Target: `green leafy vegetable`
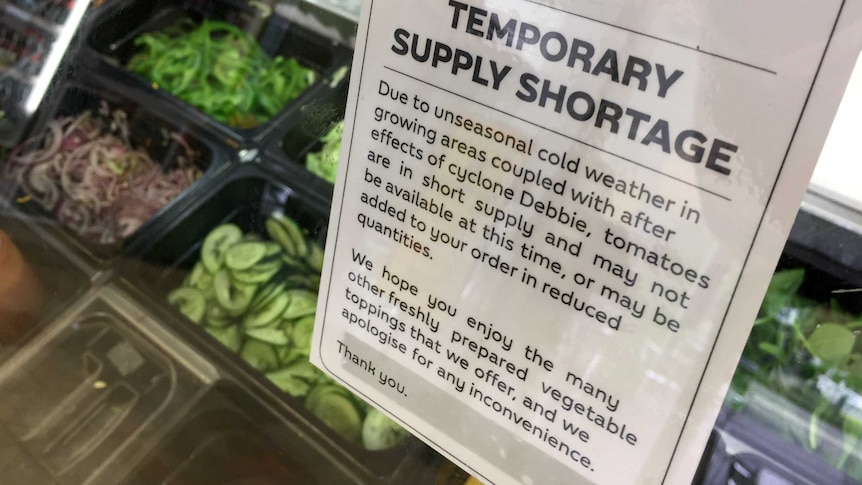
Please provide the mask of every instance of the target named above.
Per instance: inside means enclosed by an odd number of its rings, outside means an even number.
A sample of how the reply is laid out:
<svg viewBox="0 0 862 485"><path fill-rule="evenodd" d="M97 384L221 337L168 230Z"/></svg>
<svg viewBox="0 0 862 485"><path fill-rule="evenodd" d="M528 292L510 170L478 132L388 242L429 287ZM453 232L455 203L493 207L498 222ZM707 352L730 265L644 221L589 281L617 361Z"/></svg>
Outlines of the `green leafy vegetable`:
<svg viewBox="0 0 862 485"><path fill-rule="evenodd" d="M804 281L805 272L803 268L778 272L772 277L762 304L762 308L761 312L769 316L773 316L777 315L781 312L796 293Z"/></svg>
<svg viewBox="0 0 862 485"><path fill-rule="evenodd" d="M807 339L807 345L810 352L828 364L836 365L845 362L850 355L855 341L855 335L845 327L837 324L827 323L819 326Z"/></svg>
<svg viewBox="0 0 862 485"><path fill-rule="evenodd" d="M270 58L257 44L254 38L234 25L208 19L197 25L186 19L163 31L143 34L134 40L139 50L128 63L128 68L152 81L157 88L164 89L223 123L240 128L251 128L269 119L313 82L315 77L314 71L299 64L296 59L280 57Z"/></svg>
<svg viewBox="0 0 862 485"><path fill-rule="evenodd" d="M793 269L776 273L769 286L743 354L743 358L732 381L733 392L728 394L728 403L736 409L745 409L747 391L765 386L808 414L807 432L780 420L769 424L785 437L796 442L856 479L862 479L862 461L857 450L862 430L862 409L856 408L862 388L862 344L856 337L862 327L862 317L845 312L836 301L820 303L798 294L805 280L805 270ZM843 448L837 446L838 441L827 437L836 432L843 434Z"/></svg>
<svg viewBox="0 0 862 485"><path fill-rule="evenodd" d="M329 182L334 183L336 178L339 157L342 137L344 128L344 121L342 120L334 125L320 140L323 145L320 151L308 154L306 158L306 166L308 170L316 174Z"/></svg>

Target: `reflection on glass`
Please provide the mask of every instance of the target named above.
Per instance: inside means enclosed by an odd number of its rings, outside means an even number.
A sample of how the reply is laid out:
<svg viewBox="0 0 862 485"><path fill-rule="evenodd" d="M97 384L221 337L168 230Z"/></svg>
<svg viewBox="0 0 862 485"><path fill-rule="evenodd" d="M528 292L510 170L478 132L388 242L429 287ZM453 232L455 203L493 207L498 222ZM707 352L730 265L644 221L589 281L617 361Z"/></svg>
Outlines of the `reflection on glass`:
<svg viewBox="0 0 862 485"><path fill-rule="evenodd" d="M862 388L862 340L857 338L862 328L862 317L857 309L850 311L837 298L848 293L839 290L824 298L807 297L805 285L822 290L824 284L807 282L804 269L790 269L775 273L771 282L728 394L727 403L734 409L752 417L856 480L862 479L862 398L858 393Z"/></svg>

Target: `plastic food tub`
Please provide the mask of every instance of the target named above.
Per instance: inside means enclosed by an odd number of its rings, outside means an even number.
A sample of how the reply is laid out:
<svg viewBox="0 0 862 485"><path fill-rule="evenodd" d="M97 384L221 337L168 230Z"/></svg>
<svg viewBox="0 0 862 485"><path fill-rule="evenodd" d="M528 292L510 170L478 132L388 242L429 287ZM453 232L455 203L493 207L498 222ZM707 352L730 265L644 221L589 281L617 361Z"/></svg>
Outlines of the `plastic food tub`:
<svg viewBox="0 0 862 485"><path fill-rule="evenodd" d="M77 116L89 110L96 116L105 101L111 110L120 109L127 115L130 141L133 146L141 148L149 154L153 161L160 165L163 172L174 168L179 156L185 155L184 143L196 154L195 165L204 178L223 167L228 159L228 153L218 147L199 125L181 121L174 111L156 99L106 80L86 77L80 81L70 81L61 87L54 103L47 105L36 126L31 132L32 136L40 136L47 130L49 121L68 116ZM21 188L14 201L20 209L38 220L54 221L55 232L79 253L96 264L103 264L112 260L119 255L124 246L147 232L153 221L163 217L178 200L194 192L200 180L190 185L184 192L157 211L151 219L125 238L119 238L110 244L84 237L73 228L57 223L57 216L66 198L62 198L52 207L45 207ZM21 152L26 153L39 149L37 145L23 141ZM12 166L7 158L4 169L5 175L15 175L6 170ZM4 183L15 185L16 179L7 177ZM123 209L134 212L135 206L128 206Z"/></svg>
<svg viewBox="0 0 862 485"><path fill-rule="evenodd" d="M296 221L307 233L309 240L323 245L327 224L328 204L324 197L310 191L302 179L311 175L296 166L279 167L274 165L243 164L232 167L207 183L207 195L182 207L183 217L168 221L157 229L158 234L153 240L141 241L127 251L120 273L124 279L187 323L183 329L190 338L211 349L250 380L256 382L262 393L272 396L307 423L317 442L330 443L334 451L371 478L391 477L418 447L418 440L408 437L392 448L380 451L370 451L344 439L306 409L303 402L281 391L260 372L252 367L208 334L211 324L196 324L167 304L168 294L174 289L180 287L198 261L203 241L214 228L226 223L234 223L246 234L266 235L265 222L273 212L281 212Z"/></svg>
<svg viewBox="0 0 862 485"><path fill-rule="evenodd" d="M214 369L205 365L193 371L177 362L171 351L159 346L140 330L158 331L157 326L137 306L110 289L98 289L85 294L0 367L0 391L4 397L0 402L0 463L4 464L3 483L52 484L112 484L130 472L131 465L143 458L172 417L181 412L215 375Z"/></svg>
<svg viewBox="0 0 862 485"><path fill-rule="evenodd" d="M328 460L314 455L303 439L290 432L291 428L254 400L242 388L225 381L220 381L205 394L192 411L179 422L132 473L126 485L147 485L155 483L170 485L252 484L259 485L324 485L334 483L355 483L357 479L337 466L327 465Z"/></svg>
<svg viewBox="0 0 862 485"><path fill-rule="evenodd" d="M307 162L309 154L319 152L323 147L321 140L330 130L334 124L344 119L349 83L349 78L346 76L334 86L319 93L318 96L303 105L295 118L281 129L275 142L269 152L271 157L275 163L288 163L298 165L307 168ZM323 193L331 200L333 184L314 173L311 183L319 193Z"/></svg>
<svg viewBox="0 0 862 485"><path fill-rule="evenodd" d="M227 0L174 2L165 0L157 1L119 1L103 12L93 22L87 44L100 66L118 74L130 83L156 91L165 99L176 105L184 106L200 122L209 126L226 138L231 146L253 146L279 125L290 119L296 107L302 104L327 82L338 69L349 64L351 50L334 45L330 42L281 17L270 15L252 4ZM125 67L140 49L134 41L143 34L158 32L175 25L181 19L189 19L191 25L199 25L205 20L223 21L250 33L264 52L271 58L277 56L296 59L301 65L314 71L316 79L303 93L282 107L278 113L254 126L233 126L220 121L161 89L153 81L135 73ZM265 90L253 85L250 89Z"/></svg>

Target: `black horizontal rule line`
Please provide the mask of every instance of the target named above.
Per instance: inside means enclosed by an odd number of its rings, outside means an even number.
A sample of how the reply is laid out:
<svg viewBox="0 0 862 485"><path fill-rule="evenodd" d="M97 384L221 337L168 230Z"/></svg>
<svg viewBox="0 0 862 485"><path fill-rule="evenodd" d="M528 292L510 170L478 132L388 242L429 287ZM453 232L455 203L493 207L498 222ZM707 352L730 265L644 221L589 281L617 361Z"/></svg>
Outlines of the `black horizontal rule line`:
<svg viewBox="0 0 862 485"><path fill-rule="evenodd" d="M766 73L777 75L777 72L772 70L749 63L723 55L710 52L675 41L642 32L605 21L600 20L581 14L576 13L557 7L547 5L536 0L522 0L522 1L547 8L562 13L600 24L637 35L655 40L701 54L720 59Z"/></svg>
<svg viewBox="0 0 862 485"><path fill-rule="evenodd" d="M514 115L494 107L490 106L458 93L405 73L388 66L382 66L386 69L434 88L486 108L494 111L508 117L512 118L580 144L614 157L645 169L719 198L729 202L733 201L729 197L687 181L678 177L668 174L650 166L632 159L623 156L560 132L526 119Z"/></svg>

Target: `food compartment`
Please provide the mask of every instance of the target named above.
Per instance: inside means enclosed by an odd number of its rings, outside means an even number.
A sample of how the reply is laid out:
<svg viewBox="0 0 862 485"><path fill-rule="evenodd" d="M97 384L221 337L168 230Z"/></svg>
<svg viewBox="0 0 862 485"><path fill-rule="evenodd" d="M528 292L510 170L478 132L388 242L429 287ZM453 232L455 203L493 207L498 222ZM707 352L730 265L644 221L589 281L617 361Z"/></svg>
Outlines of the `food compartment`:
<svg viewBox="0 0 862 485"><path fill-rule="evenodd" d="M216 485L220 484L307 485L354 482L356 479L329 463L327 459L312 455L306 444L291 433L279 419L261 405L248 398L245 391L225 382L220 382L199 401L192 412L179 423L134 472L127 485L147 485L157 483L167 485Z"/></svg>
<svg viewBox="0 0 862 485"><path fill-rule="evenodd" d="M130 472L132 462L142 457L150 449L162 426L198 392L203 384L171 360L168 355L136 331L142 317L134 323L109 303L113 298L92 298L61 317L17 353L0 368L0 437L0 462L17 462L19 466L4 469L4 483L39 483L54 484L113 483Z"/></svg>
<svg viewBox="0 0 862 485"><path fill-rule="evenodd" d="M205 342L219 341L222 354L227 347L233 354L232 360L251 378L257 380L315 426L322 439L336 443L341 452L376 477L392 473L416 443L394 423L321 372L308 362L325 232L327 225L325 200L280 180L293 180L297 172L244 165L210 185L209 195L186 209L184 219L168 226L152 244L130 248L129 259L141 260L124 269L125 276L159 302L172 304Z"/></svg>
<svg viewBox="0 0 862 485"><path fill-rule="evenodd" d="M275 157L286 156L290 162L302 164L309 172L315 175L315 184L321 192L331 194L337 171L342 135L344 127L344 118L349 84L349 80L346 76L334 88L328 89L301 107L298 115L281 137L280 148L281 153L274 153Z"/></svg>
<svg viewBox="0 0 862 485"><path fill-rule="evenodd" d="M725 401L727 418L717 427L723 430L729 442L736 442L770 455L773 465L805 476L838 477L844 483L860 483L862 479L862 394L862 341L858 338L862 327L862 306L857 283L844 281L785 252L769 286ZM744 446L735 449L746 451Z"/></svg>
<svg viewBox="0 0 862 485"><path fill-rule="evenodd" d="M241 143L257 141L286 118L290 107L301 104L321 82L349 59L349 50L337 47L290 21L273 14L269 2L195 1L175 2L163 1L121 1L96 21L88 45L106 65L119 67L117 74L134 83L160 91L173 102L195 109L202 120Z"/></svg>
<svg viewBox="0 0 862 485"><path fill-rule="evenodd" d="M21 143L8 154L2 171L7 183L15 184L19 189L18 206L36 218L57 221L63 229L58 231L75 247L89 256L104 261L116 257L124 245L146 231L149 221L163 213L182 193L192 191L199 178L223 165L226 157L196 125L176 121L174 113L150 98L133 94L110 82L86 79L78 83L70 83L63 88L57 101L48 109L30 138Z"/></svg>

